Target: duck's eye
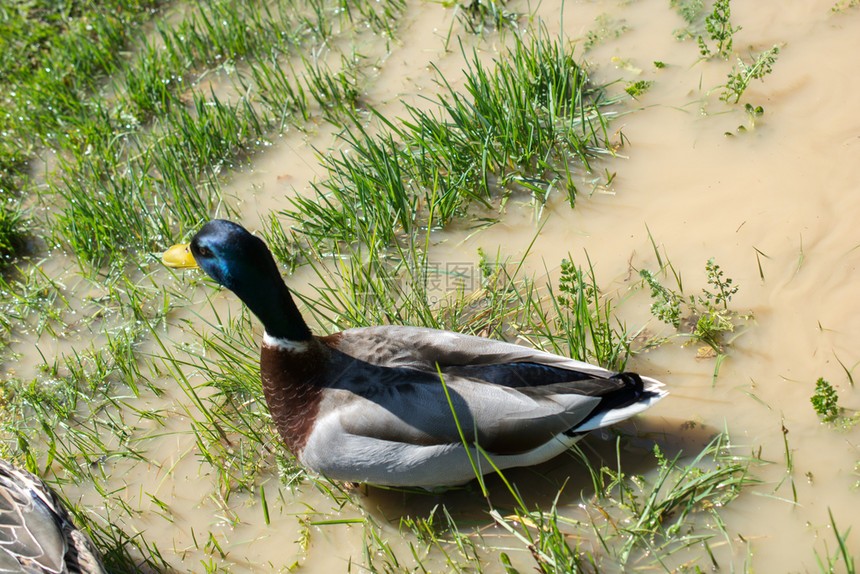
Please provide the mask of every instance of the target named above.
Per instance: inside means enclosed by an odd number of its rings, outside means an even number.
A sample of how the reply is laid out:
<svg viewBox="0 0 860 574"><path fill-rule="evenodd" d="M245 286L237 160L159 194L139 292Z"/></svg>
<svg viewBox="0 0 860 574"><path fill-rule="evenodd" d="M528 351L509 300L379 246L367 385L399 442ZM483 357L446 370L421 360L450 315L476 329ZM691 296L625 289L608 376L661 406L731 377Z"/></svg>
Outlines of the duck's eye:
<svg viewBox="0 0 860 574"><path fill-rule="evenodd" d="M207 257L211 256L212 254L211 250L207 247L202 246L197 248L200 256Z"/></svg>

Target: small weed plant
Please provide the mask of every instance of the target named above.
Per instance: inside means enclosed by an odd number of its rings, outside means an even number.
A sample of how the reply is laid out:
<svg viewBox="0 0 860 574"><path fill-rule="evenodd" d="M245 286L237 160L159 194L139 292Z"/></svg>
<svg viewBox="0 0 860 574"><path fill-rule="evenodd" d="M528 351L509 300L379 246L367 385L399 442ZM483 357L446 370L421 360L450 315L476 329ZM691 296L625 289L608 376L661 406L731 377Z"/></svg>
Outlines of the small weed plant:
<svg viewBox="0 0 860 574"><path fill-rule="evenodd" d="M840 416L840 409L838 405L838 394L831 384L823 378L819 378L816 383L815 387L815 391L810 400L815 411L824 422L834 422Z"/></svg>
<svg viewBox="0 0 860 574"><path fill-rule="evenodd" d="M653 82L646 80L641 80L634 82L630 83L625 89L628 94L635 99L649 90Z"/></svg>
<svg viewBox="0 0 860 574"><path fill-rule="evenodd" d="M860 5L860 0L840 0L831 7L831 11L835 13L842 12L849 9Z"/></svg>
<svg viewBox="0 0 860 574"><path fill-rule="evenodd" d="M568 336L568 350L578 351L573 354L579 360L592 361L611 369L622 370L629 352L629 336L621 325L614 325L612 317L615 304L607 297L602 296L596 284L593 267L590 262L585 270L566 259L561 263L561 274L558 287L559 294L555 299L559 332Z"/></svg>
<svg viewBox="0 0 860 574"><path fill-rule="evenodd" d="M860 412L852 412L845 408L839 405L839 397L837 392L833 385L822 377L817 380L813 394L809 399L815 411L824 423L828 423L843 430L850 429L860 422Z"/></svg>
<svg viewBox="0 0 860 574"><path fill-rule="evenodd" d="M596 27L586 33L583 43L585 50L589 50L605 41L618 38L624 34L628 30L627 26L611 17L610 15L605 13L598 15L595 19Z"/></svg>
<svg viewBox="0 0 860 574"><path fill-rule="evenodd" d="M730 20L731 14L730 0L716 0L713 7L713 11L705 18L705 25L708 37L715 47L710 48L702 35L698 36L698 43L700 54L704 57L710 57L717 54L724 59L728 59L732 55L733 34L741 29L741 26L733 27Z"/></svg>
<svg viewBox="0 0 860 574"><path fill-rule="evenodd" d="M764 76L772 72L772 68L778 57L779 53L779 47L775 45L770 49L757 55L751 55L749 63L739 58L736 65L728 75L728 82L723 88L720 99L729 103L738 103L741 97L752 81L756 79L763 80Z"/></svg>
<svg viewBox="0 0 860 574"><path fill-rule="evenodd" d="M667 287L660 282L658 275L647 269L642 269L639 273L643 286L647 286L650 292L652 316L676 329L681 329L683 325L690 325L690 330L685 335L695 342L702 343L707 346L699 350L698 357L716 357L714 380L716 380L720 365L726 356L726 349L733 339L736 328L751 317L739 314L729 309L728 304L739 289L731 278L727 277L718 263L711 257L704 266L707 276L707 286L703 288L701 294L684 296L680 275L669 262L662 268L661 272L665 277L670 271L675 280L677 289ZM662 265L662 258L658 255L658 260Z"/></svg>

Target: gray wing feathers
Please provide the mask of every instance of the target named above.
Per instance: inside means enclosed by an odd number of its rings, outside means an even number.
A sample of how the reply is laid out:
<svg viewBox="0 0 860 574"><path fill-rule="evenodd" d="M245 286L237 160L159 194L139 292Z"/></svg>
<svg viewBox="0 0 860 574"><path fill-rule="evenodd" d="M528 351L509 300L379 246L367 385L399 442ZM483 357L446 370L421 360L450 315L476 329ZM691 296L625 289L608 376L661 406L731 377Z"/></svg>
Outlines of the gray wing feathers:
<svg viewBox="0 0 860 574"><path fill-rule="evenodd" d="M476 441L487 451L495 453L521 452L537 447L581 422L599 402L599 398L573 394L556 394L549 392L534 392L530 389L514 389L484 384L477 385L469 381L446 378L451 404L457 416L456 423L450 408L439 407L449 405L441 385L403 385L396 392L371 400L353 395L350 406L340 411L340 422L344 429L353 434L387 440L427 445L461 442L457 422L468 442Z"/></svg>
<svg viewBox="0 0 860 574"><path fill-rule="evenodd" d="M517 362L529 362L584 372L599 377L610 376L612 372L591 364L506 342L474 336L425 328L406 326L382 326L351 329L341 332L342 338L337 346L341 351L380 366L413 368L425 370L429 368L435 369L436 362L443 367L449 365L487 365Z"/></svg>

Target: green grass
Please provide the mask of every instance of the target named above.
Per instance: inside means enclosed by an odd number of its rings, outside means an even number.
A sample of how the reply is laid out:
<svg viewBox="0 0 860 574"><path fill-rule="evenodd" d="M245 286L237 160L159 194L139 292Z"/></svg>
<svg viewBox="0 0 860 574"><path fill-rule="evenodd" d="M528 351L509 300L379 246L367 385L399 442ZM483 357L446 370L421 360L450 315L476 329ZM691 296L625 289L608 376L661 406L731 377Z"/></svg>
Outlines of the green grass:
<svg viewBox="0 0 860 574"><path fill-rule="evenodd" d="M537 567L546 572L600 571L604 564L611 562L623 568L660 568L669 570L680 559L674 555L698 546L706 550L696 561L714 568L719 567L708 543L730 538L715 509L735 499L744 487L758 482L749 472L749 466L760 461L733 454L728 437L722 433L693 457L684 458L680 452L670 460L665 458L658 447L654 448L656 476L627 476L621 469L620 456L615 467L595 465L580 449L574 448L592 481L593 493L582 493L588 500L588 506L579 518L561 515L557 504L547 510L528 510L520 499L514 520L504 517L498 512L491 513L496 522L513 534L532 551ZM584 543L586 532L597 536L589 543ZM573 547L568 543L572 539L580 541Z"/></svg>
<svg viewBox="0 0 860 574"><path fill-rule="evenodd" d="M162 392L141 363L138 351L141 340L140 320L155 320L169 309L145 283L136 284L121 276L108 277L98 288L105 288L105 297L87 309L99 308L108 312L99 318L94 314L91 322L78 321L66 288L58 281L37 272L23 278L18 298L5 309L16 320L10 334L18 338L30 331L79 342L58 356L50 356L51 345L35 347L43 361L34 368L21 363L17 377L6 376L0 385L2 389L0 434L11 455L32 471L46 476L61 492L70 485L88 484L103 501L99 512L68 504L76 518L104 552L107 565L117 571L138 572L162 569L168 563L145 540L123 528L119 522L138 515L115 494L116 484L109 483L114 466L150 462L139 438L141 421L152 421L157 426L165 414L136 406L139 399L156 397ZM107 311L122 305L135 309L135 314L126 317Z"/></svg>
<svg viewBox="0 0 860 574"><path fill-rule="evenodd" d="M729 536L717 509L737 498L741 490L758 482L749 469L761 461L741 454L722 433L689 457L679 453L669 460L656 447L648 476L624 474L619 459L604 463L576 448L574 452L583 474L593 479L575 498L584 502L576 507L561 501L571 497L563 483L551 503L534 506L516 483L502 477L503 486L494 489L480 517L465 518L466 512L448 504L435 505L426 517L407 516L400 519L400 536L409 535L416 541L409 544L410 557L373 529L367 535L365 555L370 569L386 570L428 569L437 564L449 571L496 571L494 566L503 565L507 571L576 572L615 571L619 568L671 570L694 564L700 568L719 568ZM494 523L502 533L489 540L482 534ZM375 521L367 518L367 528L376 527ZM620 438L615 451L620 452Z"/></svg>
<svg viewBox="0 0 860 574"><path fill-rule="evenodd" d="M22 213L19 202L15 200L10 200L0 203L0 269L7 267L15 258L17 254L21 251L24 243L27 225Z"/></svg>
<svg viewBox="0 0 860 574"><path fill-rule="evenodd" d="M213 468L218 468L217 478L223 492L253 492L258 474L276 459L283 481L291 483L301 481L304 473L296 467L291 456L283 450L274 434L259 382L259 359L246 322L250 318L235 323L225 319L209 325L212 330L204 333L191 326L190 334L198 336L202 344L202 349L173 348L173 344L151 327L150 333L155 339L158 349L153 359L162 372L175 380L189 401L185 411L190 420L200 455ZM208 378L202 389L190 381L186 373L195 371L205 373Z"/></svg>
<svg viewBox="0 0 860 574"><path fill-rule="evenodd" d="M240 81L229 96L217 96L198 80L258 61L280 61L304 52L305 42L322 34L314 23L285 1L271 5L223 0L208 0L172 27L156 21L154 38L135 34L129 6L120 9L119 16L108 16L97 10L94 22L79 17L77 8L56 16L55 26L43 26L40 20L28 19L24 8L11 15L10 27L23 39L34 25L45 33L40 46L19 42L34 61L31 67L8 61L13 97L4 100L3 129L19 141L18 148L3 148L3 187L15 188L22 184L15 174L35 145L47 145L61 149L59 172L48 179L50 201L61 206L56 221L37 222L52 231L53 240L76 254L84 265L99 266L124 257L129 250L153 250L168 240L174 230L191 229L225 206L219 192L221 170L240 163L285 125L283 103L274 107L272 99L283 84L260 85L274 115L265 112ZM323 106L341 105L356 97L349 71L334 76L316 62L304 59L306 90ZM403 5L393 1L379 4L379 14L363 3L356 21L390 16ZM138 48L131 59L117 59L119 50L134 42ZM307 102L294 107L301 117L291 123L308 121ZM112 75L112 90L101 89L108 73ZM323 13L337 12L331 5Z"/></svg>
<svg viewBox="0 0 860 574"><path fill-rule="evenodd" d="M135 29L161 4L157 1L138 2L109 1L93 5L75 2L63 5L46 2L22 3L5 3L2 9L3 40L0 72L5 78L4 83L13 89L1 104L4 114L0 115L0 125L6 133L23 144L25 149L30 145L43 142L64 145L67 139L74 136L75 128L86 128L88 97L104 78L118 69L120 50L130 41L126 31Z"/></svg>
<svg viewBox="0 0 860 574"><path fill-rule="evenodd" d="M840 532L833 515L832 510L828 507L828 513L833 534L836 539L836 548L832 556L826 551L823 562L821 557L816 550L815 556L819 569L822 573L836 571L836 565L841 561L847 574L856 574L856 566L854 557L849 554L846 540L851 529L850 525L844 532Z"/></svg>
<svg viewBox="0 0 860 574"><path fill-rule="evenodd" d="M535 297L529 297L523 301L525 311L524 336L534 345L554 353L597 364L612 370L623 370L631 351L631 343L636 333L630 333L615 317L615 309L624 301L615 299L611 293L604 293L597 284L592 263L587 259L587 267L583 268L566 259L561 262L558 284L555 288L550 281L547 285L547 303Z"/></svg>
<svg viewBox="0 0 860 574"><path fill-rule="evenodd" d="M357 119L341 133L345 150L323 156L328 178L314 186L314 196L289 198L294 207L281 212L310 242L382 244L389 245L418 228L442 226L473 213L473 209L501 205L507 197L525 192L542 204L553 190L561 190L573 206L577 191L577 174L591 169L596 158L612 155L607 132L608 112L600 111L618 101L604 96L602 87L590 84L582 67L575 61L571 49L542 35L522 39L517 35L514 47L491 67L486 67L474 53L466 70L465 94L453 88L444 77L439 79L443 92L428 110L407 106L408 117L400 121L375 114L379 129L372 132ZM335 91L330 99L344 100Z"/></svg>
<svg viewBox="0 0 860 574"><path fill-rule="evenodd" d="M22 218L18 207L8 198L18 198L27 187L35 150L38 146L61 147L75 144L79 132L89 130L90 104L88 99L109 74L114 73L120 64L120 52L129 42L128 31L135 29L160 8L159 0L110 1L93 3L7 2L0 6L0 74L5 95L0 104L0 129L4 140L0 150L0 198L3 202L0 212L0 255L4 265L18 253L22 237L40 224L27 217Z"/></svg>
<svg viewBox="0 0 860 574"><path fill-rule="evenodd" d="M67 206L54 223L65 243L82 261L99 263L125 257L123 250L156 248L172 235L171 226L179 221L191 226L208 217L214 202L195 203L199 181L188 173L211 172L243 151L246 141L260 137L264 131L249 105L223 103L194 92L190 111L179 104L179 91L165 85L152 87L158 75L170 73L181 82L180 72L196 65L193 59L179 63L162 60L159 52L150 50L139 57L138 67L144 69L146 82L127 84L133 95L123 109L137 111L130 125L122 114L113 117L108 104L94 95L95 105L83 110L68 94L59 94L72 102L62 110L67 124L80 125L87 122L81 117L94 110L83 132L75 135L61 165L62 175L52 183L58 197L65 199ZM45 366L44 375L30 381L8 380L4 387L4 435L15 437L18 451L31 468L52 469L65 478L100 486L110 475L93 476L106 466L94 463L143 455L129 439L137 433L129 418L160 416L134 408L134 400L142 391L138 385L150 378L141 374L141 356L135 352L136 336L120 330L103 349L72 353ZM19 320L34 322L36 333L46 330L55 337L66 333L70 325L65 287L49 278L31 274L24 287L9 285ZM107 550L107 563L120 571L137 571L141 565L159 569L166 564L156 550L112 525L111 513L133 516L133 510L109 504L107 523L81 517L102 548ZM213 21L201 17L182 29L195 44L190 51L204 65L224 54L234 57L249 48L236 30L208 45L200 42L201 35L191 33ZM229 401L206 422L195 427L201 452L216 454L222 433L206 434L221 420L236 421L236 410ZM250 459L245 456L232 463L224 475L228 489L250 472L243 467ZM37 108L22 127L50 130L56 127L43 121ZM145 303L136 296L108 316L141 310ZM207 347L233 354L239 343L231 338L227 344L215 342ZM181 372L170 355L165 353L163 368L176 375ZM269 430L264 421L252 425L241 419L236 428ZM148 325L149 333L157 338L157 329L144 315L129 318ZM217 396L236 397L234 386L228 386ZM235 365L238 358L229 353L222 364ZM105 501L117 501L112 492L102 491ZM47 446L27 438L42 434ZM138 128L146 122L154 138ZM253 445L263 442L258 435L252 437ZM115 140L116 132L125 132L124 139ZM100 415L81 419L87 411ZM35 104L53 106L48 99ZM194 388L185 385L191 397ZM240 479L230 479L235 470ZM240 38L242 43L225 45Z"/></svg>
<svg viewBox="0 0 860 574"><path fill-rule="evenodd" d="M45 333L55 337L65 333L71 320L69 316L70 308L69 293L63 284L61 277L51 277L40 267L45 261L36 261L34 265L24 267L24 271L8 273L0 277L0 288L4 294L3 301L3 327L9 333L15 335L40 337Z"/></svg>
<svg viewBox="0 0 860 574"><path fill-rule="evenodd" d="M530 280L513 275L518 265L499 263L478 278L477 273L489 268L489 264L465 265L461 277L433 261L428 254L430 248L429 233L422 242L412 242L408 246L385 252L374 250L373 246L346 246L332 255L313 247L305 253L314 275L312 293L296 295L306 303L307 312L328 332L355 326L369 326L383 324L407 324L469 333L490 332L503 336L509 329L510 318L521 303L521 293L531 294ZM476 288L457 287L461 281Z"/></svg>

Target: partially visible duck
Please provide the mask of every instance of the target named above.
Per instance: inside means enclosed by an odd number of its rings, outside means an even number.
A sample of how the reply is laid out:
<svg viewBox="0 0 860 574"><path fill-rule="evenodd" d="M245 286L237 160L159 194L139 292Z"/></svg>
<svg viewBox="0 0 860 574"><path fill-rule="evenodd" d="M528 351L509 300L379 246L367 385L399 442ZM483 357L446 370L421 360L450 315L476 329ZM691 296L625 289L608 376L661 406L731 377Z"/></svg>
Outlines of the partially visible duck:
<svg viewBox="0 0 860 574"><path fill-rule="evenodd" d="M57 496L44 481L34 475L0 459L0 573L53 574L102 574L106 572L96 549L84 533L77 529Z"/></svg>
<svg viewBox="0 0 860 574"><path fill-rule="evenodd" d="M221 285L233 291L262 322L261 377L264 394L274 422L284 442L304 467L331 479L394 486L440 487L462 484L476 477L467 449L483 474L494 470L475 447L479 445L499 469L537 464L559 455L589 431L616 423L645 410L667 395L661 382L632 373L617 373L579 361L509 343L445 331L408 326L384 326L350 329L323 337L313 335L298 310L265 243L234 222L214 219L203 226L188 245L176 245L162 256L168 267L199 267Z"/></svg>

